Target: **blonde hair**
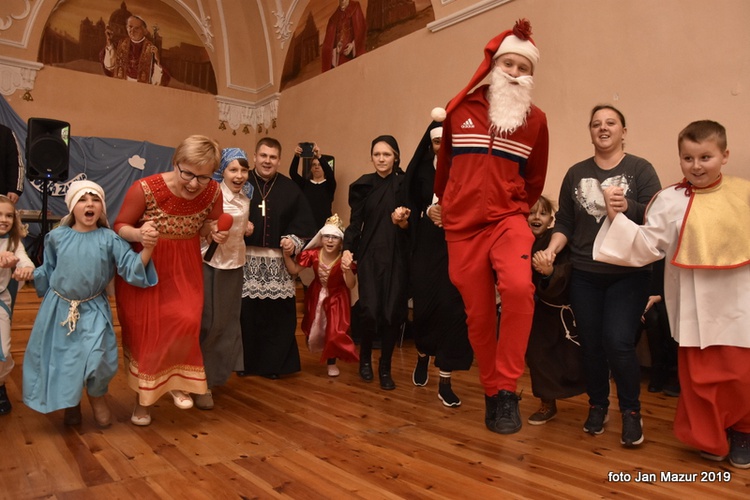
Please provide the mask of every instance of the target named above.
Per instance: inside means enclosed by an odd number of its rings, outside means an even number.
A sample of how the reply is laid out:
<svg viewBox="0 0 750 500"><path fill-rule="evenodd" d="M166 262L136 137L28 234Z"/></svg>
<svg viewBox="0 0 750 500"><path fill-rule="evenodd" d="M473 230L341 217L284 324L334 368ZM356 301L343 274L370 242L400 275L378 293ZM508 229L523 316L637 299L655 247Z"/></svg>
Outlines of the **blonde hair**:
<svg viewBox="0 0 750 500"><path fill-rule="evenodd" d="M192 135L182 141L176 149L172 159L172 164L177 165L181 163L196 167L201 167L207 165L211 165L214 172L219 168L221 157L221 150L218 143L214 140L206 136L200 135Z"/></svg>
<svg viewBox="0 0 750 500"><path fill-rule="evenodd" d="M14 252L21 244L21 240L28 234L27 226L22 223L20 215L13 202L5 195L0 195L0 203L5 203L9 204L13 207L14 217L13 223L8 233L9 240L8 251Z"/></svg>

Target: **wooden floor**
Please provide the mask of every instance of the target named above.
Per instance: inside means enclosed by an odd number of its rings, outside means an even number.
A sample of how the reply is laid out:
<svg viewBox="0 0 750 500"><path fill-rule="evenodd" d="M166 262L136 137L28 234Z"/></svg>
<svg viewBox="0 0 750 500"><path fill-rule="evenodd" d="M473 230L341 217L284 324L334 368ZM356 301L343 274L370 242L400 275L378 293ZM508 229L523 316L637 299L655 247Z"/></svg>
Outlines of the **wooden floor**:
<svg viewBox="0 0 750 500"><path fill-rule="evenodd" d="M0 498L18 499L37 498L79 499L174 498L186 499L246 498L537 498L749 498L750 470L739 471L726 463L707 462L675 439L670 428L677 399L644 392L642 400L646 442L638 449L626 450L619 444L620 418L615 412L602 435L593 437L581 431L588 407L583 396L559 403L558 418L543 426L529 426L524 421L537 407L526 375L521 379L523 428L517 435L501 436L484 429L484 402L476 368L454 375L454 388L464 404L456 409L444 408L437 397L437 373L433 366L427 387L413 387L411 373L417 353L409 341L393 355L395 391L382 391L376 383L362 383L354 365L341 364L341 377L329 378L298 336L303 365L301 373L274 381L258 377L232 378L226 387L215 389L215 410L178 410L166 396L153 408L153 424L140 428L129 423L135 397L125 384L122 368L111 384L108 399L116 420L110 429L96 429L85 397L83 425L74 429L63 426L62 411L43 416L24 406L21 399L22 353L16 353L17 365L6 385L15 409L0 419ZM688 473L685 482L669 481L662 473Z"/></svg>

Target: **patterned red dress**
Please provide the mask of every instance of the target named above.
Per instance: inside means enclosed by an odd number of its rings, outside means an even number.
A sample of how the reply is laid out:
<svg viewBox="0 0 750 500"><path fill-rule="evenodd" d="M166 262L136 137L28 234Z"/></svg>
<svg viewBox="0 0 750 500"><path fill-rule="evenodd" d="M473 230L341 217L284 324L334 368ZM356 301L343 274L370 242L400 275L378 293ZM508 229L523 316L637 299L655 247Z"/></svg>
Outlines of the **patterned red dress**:
<svg viewBox="0 0 750 500"><path fill-rule="evenodd" d="M129 386L139 394L140 405L149 406L170 389L200 394L207 392L206 380L199 340L203 304L202 261L200 250L199 232L206 218L215 219L222 213L222 198L218 183L212 182L192 201L175 196L168 188L162 174L155 174L133 184L129 190L114 225L116 233L124 225L140 226L147 221L154 221L160 234L152 259L158 274L158 285L146 289L134 287L120 279L116 279L116 298L118 314L122 328L123 349ZM133 243L135 250L140 251L140 244Z"/></svg>
<svg viewBox="0 0 750 500"><path fill-rule="evenodd" d="M308 340L308 346L312 352L321 352L321 363L332 357L348 362L358 362L359 358L353 341L349 334L351 312L350 291L344 280L340 255L331 265L326 265L320 258L320 248L302 251L298 258L299 264L304 267L312 267L316 276L306 291L305 312L302 322L302 329ZM356 273L356 267L352 263L352 271Z"/></svg>

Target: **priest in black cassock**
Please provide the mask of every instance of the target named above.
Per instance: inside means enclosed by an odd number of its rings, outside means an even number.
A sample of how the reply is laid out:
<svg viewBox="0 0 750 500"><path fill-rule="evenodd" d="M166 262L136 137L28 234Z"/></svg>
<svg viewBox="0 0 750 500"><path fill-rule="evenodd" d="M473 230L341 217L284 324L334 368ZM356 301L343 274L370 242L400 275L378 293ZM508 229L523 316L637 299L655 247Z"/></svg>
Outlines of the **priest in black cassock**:
<svg viewBox="0 0 750 500"><path fill-rule="evenodd" d="M244 359L244 369L237 374L242 376L254 374L274 379L280 376L300 371L300 359L295 334L297 324L296 307L296 293L294 277L289 274L283 260L283 249L292 247L295 255L301 251L307 239L312 238L317 231L309 204L298 186L289 178L279 173L281 145L276 139L265 137L257 143L254 155L254 169L250 171L249 181L253 188L250 207L250 220L254 226L253 234L245 239L246 248L241 319Z"/></svg>

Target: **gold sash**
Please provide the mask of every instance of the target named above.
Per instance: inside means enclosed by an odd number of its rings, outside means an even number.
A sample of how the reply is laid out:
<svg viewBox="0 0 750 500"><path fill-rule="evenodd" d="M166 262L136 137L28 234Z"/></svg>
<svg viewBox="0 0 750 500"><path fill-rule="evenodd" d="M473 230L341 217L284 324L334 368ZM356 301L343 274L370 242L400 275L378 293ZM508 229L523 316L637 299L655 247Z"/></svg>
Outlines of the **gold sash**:
<svg viewBox="0 0 750 500"><path fill-rule="evenodd" d="M679 238L678 246L672 261L675 266L686 268L701 268L726 269L739 267L750 263L750 186L750 181L741 178L724 176L714 185L703 189L692 187L691 199L686 210Z"/></svg>

